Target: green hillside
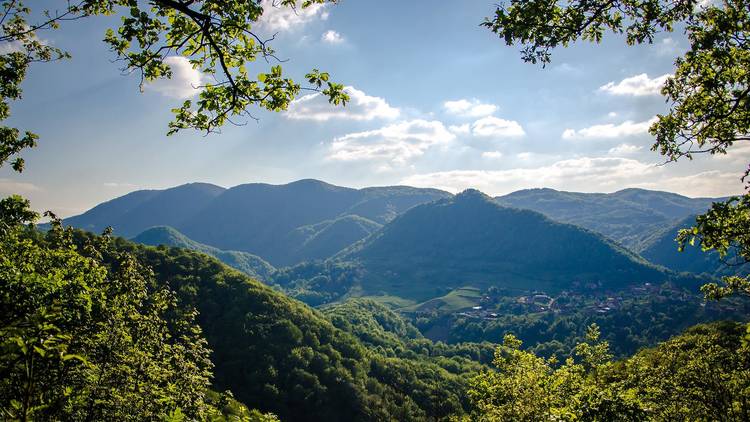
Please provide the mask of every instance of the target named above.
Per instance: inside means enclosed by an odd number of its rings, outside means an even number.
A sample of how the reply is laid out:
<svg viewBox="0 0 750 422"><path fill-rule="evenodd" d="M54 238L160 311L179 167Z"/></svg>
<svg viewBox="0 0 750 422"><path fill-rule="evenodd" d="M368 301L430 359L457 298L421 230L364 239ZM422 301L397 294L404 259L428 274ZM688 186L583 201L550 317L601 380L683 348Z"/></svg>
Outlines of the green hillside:
<svg viewBox="0 0 750 422"><path fill-rule="evenodd" d="M354 335L368 347L384 351L385 355L392 356L408 357L414 354L428 355L437 358L432 363L438 366L442 366L450 372L455 373L455 362L461 362L463 366L472 366L479 369L481 365L491 361L493 354L494 344L488 342L478 343L468 343L453 345L434 343L424 338L418 329L400 315L381 304L369 299L351 299L345 302L327 306L322 309L323 314L338 328ZM444 358L454 358L452 361Z"/></svg>
<svg viewBox="0 0 750 422"><path fill-rule="evenodd" d="M325 260L354 243L368 236L379 229L382 225L366 218L355 215L347 215L333 220L327 220L316 224L299 227L295 229L288 235L285 243L289 245L288 253L290 262L298 262L314 260Z"/></svg>
<svg viewBox="0 0 750 422"><path fill-rule="evenodd" d="M353 189L331 185L317 180L307 179L283 185L255 183L242 185L227 189L207 184L195 183L164 190L138 191L104 203L78 216L65 219L65 224L97 233L110 225L118 236L132 237L154 226L170 226L196 241L219 249L246 252L259 256L277 266L292 265L311 259L324 259L370 234L379 224L383 224L415 205L451 196L448 192L399 186Z"/></svg>
<svg viewBox="0 0 750 422"><path fill-rule="evenodd" d="M644 248L640 253L643 257L656 264L662 265L675 271L688 272L699 274L703 273L718 276L745 274L750 273L750 268L746 265L734 265L739 262L731 255L722 260L715 251L706 252L702 251L699 245L686 245L682 252L678 251L678 245L675 240L680 229L685 229L691 227L695 224L695 216L690 216L671 226L658 231L644 241Z"/></svg>
<svg viewBox="0 0 750 422"><path fill-rule="evenodd" d="M172 227L166 226L157 226L149 229L141 233L131 240L137 243L153 246L158 246L162 245L167 246L187 249L201 252L216 258L233 268L237 269L250 276L265 282L269 283L275 270L275 268L261 258L245 252L233 251L226 251L194 241Z"/></svg>
<svg viewBox="0 0 750 422"><path fill-rule="evenodd" d="M211 184L201 183L191 183L164 190L151 190L137 191L101 204L81 215L65 219L65 224L97 233L101 232L107 227L112 227L117 235L125 237L132 237L153 226L163 225L177 227L220 195L226 189Z"/></svg>
<svg viewBox="0 0 750 422"><path fill-rule="evenodd" d="M290 184L277 186L261 184L241 185L228 190L219 197L208 207L178 228L193 239L224 249L239 250L257 254L277 266L291 265L301 261L289 253L299 247L297 237L289 235L299 228L320 223L353 213L352 209L367 210L366 214L370 216L385 215L389 210L398 213L405 211L404 206L413 206L414 202L397 201L403 196L411 197L420 191L427 194L416 196L420 200L434 200L449 194L434 190L375 188L359 190L335 186L316 180L302 180ZM341 249L338 243L333 247L317 245L318 250L330 250L334 253ZM363 234L359 225L348 225L358 233ZM373 197L381 199L375 203L369 200ZM356 237L349 234L349 238Z"/></svg>
<svg viewBox="0 0 750 422"><path fill-rule="evenodd" d="M399 309L403 312L418 312L423 313L435 311L442 313L449 313L473 307L479 304L479 300L481 297L481 290L471 287L463 287L452 291L444 296L431 299L422 303Z"/></svg>
<svg viewBox="0 0 750 422"><path fill-rule="evenodd" d="M440 418L465 412L465 392L470 371L478 368L477 363L471 361L471 354L452 347L443 347L435 359L422 352L390 356L382 350L370 349L351 333L335 327L324 315L236 271L230 269L211 257L183 249L138 245L119 238L115 240L115 250L131 252L141 262L153 269L156 283L164 283L177 292L181 306L193 306L198 312L197 320L212 351L211 360L214 365L213 389L217 391L231 390L239 401L250 407L275 413L284 421L420 420ZM91 234L78 232L80 238L91 238ZM433 347L428 340L423 340L425 347Z"/></svg>
<svg viewBox="0 0 750 422"><path fill-rule="evenodd" d="M578 227L554 222L535 212L501 207L490 198L478 191L468 190L452 198L415 207L384 227L381 231L343 252L337 259L360 261L366 271L362 283L363 292L371 294L387 294L423 300L443 295L456 288L464 286L483 288L493 286L531 290L536 289L553 291L584 286L615 287L638 282L667 280L670 275L599 235Z"/></svg>

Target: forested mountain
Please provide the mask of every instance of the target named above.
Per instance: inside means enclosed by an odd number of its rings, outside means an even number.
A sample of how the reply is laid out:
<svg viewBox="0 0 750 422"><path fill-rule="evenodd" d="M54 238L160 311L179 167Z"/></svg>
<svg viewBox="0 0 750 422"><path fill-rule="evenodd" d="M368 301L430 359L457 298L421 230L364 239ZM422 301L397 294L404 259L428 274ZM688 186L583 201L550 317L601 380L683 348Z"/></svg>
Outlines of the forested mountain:
<svg viewBox="0 0 750 422"><path fill-rule="evenodd" d="M161 225L177 227L224 192L224 188L210 184L200 183L191 183L164 190L143 190L134 192L101 204L81 215L65 219L65 224L92 232L99 233L107 227L113 227L118 235L129 238L134 236L151 227Z"/></svg>
<svg viewBox="0 0 750 422"><path fill-rule="evenodd" d="M335 186L315 180L302 180L284 185L253 183L226 189L209 184L195 183L164 190L137 191L101 204L83 214L65 220L66 224L96 232L112 225L116 234L130 238L154 226L171 226L195 241L224 250L242 251L257 255L277 266L292 265L309 260L328 258L357 241L363 239L399 214L416 205L450 197L449 193L433 189L422 189L402 186L355 189ZM529 189L515 192L495 199L501 205L537 211L556 221L574 224L602 234L638 253L646 247L650 237L688 216L705 210L714 199L708 198L689 198L672 193L633 189L627 189L610 194L563 192L550 189Z"/></svg>
<svg viewBox="0 0 750 422"><path fill-rule="evenodd" d="M78 337L67 337L67 332L88 333L87 322L96 321L98 347L109 350L110 337L131 343L135 355L123 354L124 363L111 371L129 373L143 363L141 353L152 353L148 375L153 383L192 376L198 364L200 371L184 400L170 401L168 413L174 416L175 406L192 406L190 400L204 401L225 412L228 399L236 409L240 407L226 396L200 392L210 385L212 391L231 390L241 403L264 412L272 412L289 421L328 420L442 420L463 415L479 406L471 401L472 376L486 371L494 347L488 343L445 344L431 342L399 314L371 300L356 299L315 310L228 267L208 255L184 249L139 245L121 238L110 239L81 231L66 231L56 228L45 234L19 225L8 240L0 229L0 238L17 250L19 259L29 250L80 260L72 273L43 265L26 276L31 266L5 262L0 270L18 287L21 280L34 281L48 290L33 293L52 305L39 311L42 323L59 322L54 304L72 295L75 305L65 309L76 326L60 325L63 334L31 338L39 361L49 365L41 377L50 378L48 385L67 373L66 359L75 359L76 369L84 376L86 392L116 395L95 406L97 414L128 414L123 400L138 396L127 388L140 380L128 375L117 383L108 377L106 389L85 375L90 371L110 370L99 355L69 355L91 347L78 344ZM560 239L591 246L583 252L620 270L620 259L608 259L587 236L616 249L600 237L573 226L555 223L534 212L502 208L477 191L468 191L449 199L416 207L385 227L390 227L416 213L428 227L439 228L431 242L439 247L447 237L466 247L461 229L453 234L444 228L456 228L455 215L491 230L512 225L534 240L536 226L557 236L566 229L576 231ZM617 337L652 336L630 319L639 308L623 308L623 318L611 326ZM161 327L149 335L149 345L140 344L149 314L150 306L165 315ZM166 236L169 242L191 243L173 230L158 228L150 233L152 239ZM97 320L103 309L125 319L117 331L107 330L110 319ZM11 294L4 296L3 306L21 313L36 309L25 302L18 305ZM511 330L528 339L520 324L494 327L493 341ZM9 348L22 338L12 336L27 325L11 325L3 346ZM553 342L575 341L575 334L557 329ZM21 380L24 367L12 356L4 359ZM159 351L188 354L188 359L173 362L169 354L162 363ZM482 246L486 246L477 225L463 224ZM62 360L46 353L63 340ZM149 399L147 411L158 412L156 398ZM494 217L497 212L506 213L492 219L505 225L487 224L487 215ZM745 364L733 362L721 370L733 371ZM85 413L87 407L75 402L72 410ZM15 386L15 378L1 382L2 388ZM582 321L569 320L554 325L574 323L574 328L582 326ZM677 319L683 315L670 307L668 314ZM88 370L85 361L89 358L99 364ZM533 332L541 325L537 322L523 328ZM128 297L127 310L115 299ZM654 319L644 318L649 327L654 326ZM40 407L34 411L43 416L47 410ZM112 302L101 310L100 301ZM26 349L14 347L21 357ZM26 290L24 298L32 298L32 292ZM201 411L185 408L189 415ZM518 248L517 241L503 239ZM174 388L165 383L164 392ZM62 413L68 408L55 406ZM414 257L405 253L404 261Z"/></svg>
<svg viewBox="0 0 750 422"><path fill-rule="evenodd" d="M161 191L138 191L102 204L81 215L66 219L65 224L97 232L111 225L118 236L132 237L151 227L161 225L173 227L193 240L224 250L234 250L252 253L276 265L291 265L308 259L325 258L369 234L379 225L389 221L398 214L418 204L450 196L447 192L398 186L354 189L335 186L315 180L301 180L284 185L273 185L257 183L242 185L227 189L205 184L191 184ZM362 218L339 218L355 215Z"/></svg>
<svg viewBox="0 0 750 422"><path fill-rule="evenodd" d="M489 197L475 190L468 190L454 197L415 207L398 217L374 235L356 244L336 257L342 260L358 260L365 270L362 288L372 294L383 293L423 300L462 286L487 287L492 286L526 290L546 290L553 291L589 285L610 288L646 281L659 282L670 278L670 273L649 264L636 255L599 235L576 226L555 222L536 212L500 206Z"/></svg>
<svg viewBox="0 0 750 422"><path fill-rule="evenodd" d="M296 237L291 234L296 229L352 214L352 210L356 210L385 223L393 212L399 213L414 205L450 195L440 191L404 187L374 188L359 190L334 186L315 180L303 180L279 186L260 184L241 185L228 190L179 228L191 238L224 249L241 250L257 254L275 265L288 265L298 262L288 252L299 247L297 241L288 242Z"/></svg>
<svg viewBox="0 0 750 422"><path fill-rule="evenodd" d="M603 234L637 252L643 248L643 241L656 230L661 230L690 215L706 211L714 201L720 198L689 198L674 193L636 189L627 189L609 194L566 192L546 188L521 190L495 199L502 205L537 211L557 221L575 224Z"/></svg>
<svg viewBox="0 0 750 422"><path fill-rule="evenodd" d="M315 224L299 227L290 232L285 240L289 247L287 254L286 262L298 262L314 260L325 260L359 240L368 236L379 229L383 225L366 218L356 215L348 215L332 220L328 220Z"/></svg>
<svg viewBox="0 0 750 422"><path fill-rule="evenodd" d="M115 251L132 253L139 261L153 269L156 283L166 285L177 293L181 306L194 307L198 312L197 320L212 350L211 359L214 365L213 388L219 392L229 388L238 400L251 407L276 413L282 420L299 421L315 420L340 421L363 420L420 420L443 417L463 412L466 405L465 392L470 371L479 369L476 361L482 356L487 360L489 351L481 352L478 346L467 349L445 346L430 352L433 346L425 340L411 353L392 356L365 346L355 336L359 331L350 333L334 327L322 314L236 271L229 269L211 257L182 249L138 245L121 239L115 239ZM92 234L78 233L81 238L91 238Z"/></svg>
<svg viewBox="0 0 750 422"><path fill-rule="evenodd" d="M715 251L703 252L699 245L692 245L686 244L682 252L678 252L678 245L675 240L680 229L692 227L695 223L696 216L690 216L669 227L658 231L644 241L644 248L641 252L642 256L652 262L677 271L691 272L697 274L704 273L716 276L746 274L750 273L749 265L735 265L740 262L731 253L723 259Z"/></svg>
<svg viewBox="0 0 750 422"><path fill-rule="evenodd" d="M270 282L273 273L276 269L260 257L245 252L233 251L226 251L194 241L172 227L166 226L155 226L141 233L131 240L137 243L153 246L158 246L162 245L192 250L204 253L218 259L229 266L239 270L248 275L266 283Z"/></svg>

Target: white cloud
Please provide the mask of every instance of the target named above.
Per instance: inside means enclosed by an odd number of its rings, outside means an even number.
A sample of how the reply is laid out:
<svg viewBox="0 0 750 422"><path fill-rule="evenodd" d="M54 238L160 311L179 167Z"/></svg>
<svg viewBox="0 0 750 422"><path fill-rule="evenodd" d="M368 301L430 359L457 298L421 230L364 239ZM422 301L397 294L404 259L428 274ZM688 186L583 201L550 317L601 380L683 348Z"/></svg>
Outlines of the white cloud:
<svg viewBox="0 0 750 422"><path fill-rule="evenodd" d="M717 170L712 170L686 176L667 177L658 181L637 183L633 186L649 189L656 189L679 193L696 197L716 197L725 196L738 193L743 191L742 184L740 180L741 175L735 172L724 172Z"/></svg>
<svg viewBox="0 0 750 422"><path fill-rule="evenodd" d="M426 150L433 146L448 143L456 138L440 121L412 120L394 124L375 130L349 134L335 139L331 145L329 158L338 161L383 161L394 164L402 165L424 154Z"/></svg>
<svg viewBox="0 0 750 422"><path fill-rule="evenodd" d="M503 157L503 156L502 152L498 151L486 151L481 154L482 158L489 159L499 159Z"/></svg>
<svg viewBox="0 0 750 422"><path fill-rule="evenodd" d="M26 49L21 41L15 40L8 41L0 42L0 54L4 55L16 52L26 52ZM46 46L50 46L54 44L54 42L50 40L46 39L38 38L35 33L31 33L30 36L32 39L37 41L41 44ZM25 27L29 28L27 24Z"/></svg>
<svg viewBox="0 0 750 422"><path fill-rule="evenodd" d="M350 86L343 89L350 95L350 102L345 106L332 106L321 93L309 94L295 100L290 104L286 117L297 120L327 121L333 119L361 121L370 121L377 118L388 119L397 118L400 114L400 110L389 105L384 98L369 96L362 91Z"/></svg>
<svg viewBox="0 0 750 422"><path fill-rule="evenodd" d="M333 30L328 30L321 36L321 40L326 43L331 44L341 44L345 41L344 40L343 36L339 33Z"/></svg>
<svg viewBox="0 0 750 422"><path fill-rule="evenodd" d="M583 71L580 67L574 66L568 63L564 62L563 63L556 65L553 66L552 70L555 71L563 73L574 74L579 74Z"/></svg>
<svg viewBox="0 0 750 422"><path fill-rule="evenodd" d="M747 164L750 160L750 143L742 143L734 143L730 149L729 147L727 154L719 154L712 156L712 160L719 160L725 163L729 163L731 165L739 165L739 168L746 168ZM722 164L723 167L726 164Z"/></svg>
<svg viewBox="0 0 750 422"><path fill-rule="evenodd" d="M263 14L258 22L260 27L272 32L285 31L297 29L317 19L326 20L329 16L326 7L329 5L325 3L314 3L305 8L301 8L301 2L298 2L295 8L281 6L277 0L262 0Z"/></svg>
<svg viewBox="0 0 750 422"><path fill-rule="evenodd" d="M492 104L484 103L476 99L469 100L465 99L461 99L459 100L443 102L443 107L448 113L464 117L476 117L489 116L498 110L498 106Z"/></svg>
<svg viewBox="0 0 750 422"><path fill-rule="evenodd" d="M6 195L19 194L27 194L33 192L38 192L42 190L41 188L36 185L32 183L15 181L15 180L4 178L0 178L0 194Z"/></svg>
<svg viewBox="0 0 750 422"><path fill-rule="evenodd" d="M566 129L562 135L562 139L607 139L638 135L647 133L649 128L657 119L653 118L643 122L634 122L629 120L619 124L609 124L595 125L590 127L577 130L571 129Z"/></svg>
<svg viewBox="0 0 750 422"><path fill-rule="evenodd" d="M525 132L519 123L515 121L510 121L492 116L488 116L474 122L471 128L474 136L485 137L517 137L524 136Z"/></svg>
<svg viewBox="0 0 750 422"><path fill-rule="evenodd" d="M652 79L645 73L623 79L620 83L610 82L600 87L599 90L600 91L614 95L627 96L638 96L659 95L662 87L668 78L673 75L667 74Z"/></svg>
<svg viewBox="0 0 750 422"><path fill-rule="evenodd" d="M526 161L527 160L531 159L534 155L533 153L529 152L523 152L516 154L516 156L518 159Z"/></svg>
<svg viewBox="0 0 750 422"><path fill-rule="evenodd" d="M168 97L180 99L186 99L194 96L201 91L197 88L203 84L203 76L201 72L193 68L187 58L180 56L169 56L164 61L172 69L172 77L169 79L160 79L146 84L145 89L157 92Z"/></svg>
<svg viewBox="0 0 750 422"><path fill-rule="evenodd" d="M4 42L0 44L0 54L4 55L16 52L21 52L25 50L23 44L18 41L15 40L11 41Z"/></svg>
<svg viewBox="0 0 750 422"><path fill-rule="evenodd" d="M468 188L475 188L492 195L504 194L520 189L535 187L543 187L562 188L576 186L583 190L602 190L604 185L628 186L635 176L647 176L659 171L656 166L625 158L602 157L596 158L582 157L559 161L547 166L532 168L519 168L504 170L461 170L412 175L401 180L400 184L421 187L434 187L454 192L458 192Z"/></svg>
<svg viewBox="0 0 750 422"><path fill-rule="evenodd" d="M682 49L678 42L676 42L672 37L668 37L663 39L659 42L655 44L655 51L657 55L662 56L675 56L681 53Z"/></svg>
<svg viewBox="0 0 750 422"><path fill-rule="evenodd" d="M628 155L633 154L643 149L643 147L625 143L624 143L612 148L608 152L609 155L617 156Z"/></svg>
<svg viewBox="0 0 750 422"><path fill-rule="evenodd" d="M609 112L607 115L607 117L612 118L614 118L618 116L619 115L615 112Z"/></svg>
<svg viewBox="0 0 750 422"><path fill-rule="evenodd" d="M450 131L458 135L468 135L470 132L470 125L468 124L464 124L462 125L450 125L448 128Z"/></svg>
<svg viewBox="0 0 750 422"><path fill-rule="evenodd" d="M102 186L109 188L135 188L136 186L135 184L129 183L110 182L106 182L102 184L104 185Z"/></svg>
<svg viewBox="0 0 750 422"><path fill-rule="evenodd" d="M698 7L702 8L706 8L710 6L714 6L717 5L718 1L714 0L698 0L697 5Z"/></svg>

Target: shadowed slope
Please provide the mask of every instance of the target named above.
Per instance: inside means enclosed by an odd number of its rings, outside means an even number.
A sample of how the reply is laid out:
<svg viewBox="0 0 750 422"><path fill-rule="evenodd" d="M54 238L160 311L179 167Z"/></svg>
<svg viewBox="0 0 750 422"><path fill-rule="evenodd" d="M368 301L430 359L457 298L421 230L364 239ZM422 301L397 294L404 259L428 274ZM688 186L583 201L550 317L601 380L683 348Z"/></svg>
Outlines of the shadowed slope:
<svg viewBox="0 0 750 422"><path fill-rule="evenodd" d="M363 285L366 292L395 294L415 299L428 298L449 289L465 286L480 287L494 285L525 289L561 289L590 284L606 287L620 286L636 282L665 280L670 275L662 269L652 266L637 256L599 235L576 226L554 222L536 212L501 207L479 191L468 190L452 198L418 206L400 216L377 233L340 254L338 258L359 260L367 271Z"/></svg>

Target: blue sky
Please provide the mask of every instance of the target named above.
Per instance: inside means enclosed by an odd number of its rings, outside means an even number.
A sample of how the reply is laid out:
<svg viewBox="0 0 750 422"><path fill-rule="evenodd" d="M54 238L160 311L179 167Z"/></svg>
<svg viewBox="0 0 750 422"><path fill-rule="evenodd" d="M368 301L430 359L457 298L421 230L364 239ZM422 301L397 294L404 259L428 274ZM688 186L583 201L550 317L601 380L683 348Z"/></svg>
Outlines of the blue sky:
<svg viewBox="0 0 750 422"><path fill-rule="evenodd" d="M73 60L34 66L24 84L24 99L14 104L10 124L40 133L39 147L25 154L28 169L21 175L0 169L0 194L20 193L30 198L36 209L50 209L63 216L77 214L103 201L140 188L164 188L198 180L227 187L250 182L284 183L310 177L349 187L400 184L435 187L455 192L472 186L494 196L523 188L540 187L589 192L610 192L631 186L665 190L692 196L719 196L743 192L740 177L750 158L750 148L737 147L728 155L659 166L664 159L648 149L652 142L646 130L653 116L666 111L665 99L658 94L659 85L673 69L674 58L688 47L682 33L662 34L653 45L628 47L620 37L610 36L599 46L582 43L553 52L553 63L545 69L521 61L517 46L509 47L478 24L493 11L493 1L343 1L335 6L318 7L294 14L286 10L272 10L256 28L262 34L278 33L274 46L280 56L290 60L282 65L287 73L300 78L314 66L325 70L349 87L353 102L345 108L333 109L315 95L300 97L287 113L253 112L260 119L207 137L191 132L165 137L171 109L196 92L190 86L201 77L178 59L173 59L174 80L149 85L140 93L137 77L124 75L101 40L105 30L118 22L108 17L65 23L60 30L41 34L44 40L72 52ZM268 67L264 62L256 64L258 73Z"/></svg>

